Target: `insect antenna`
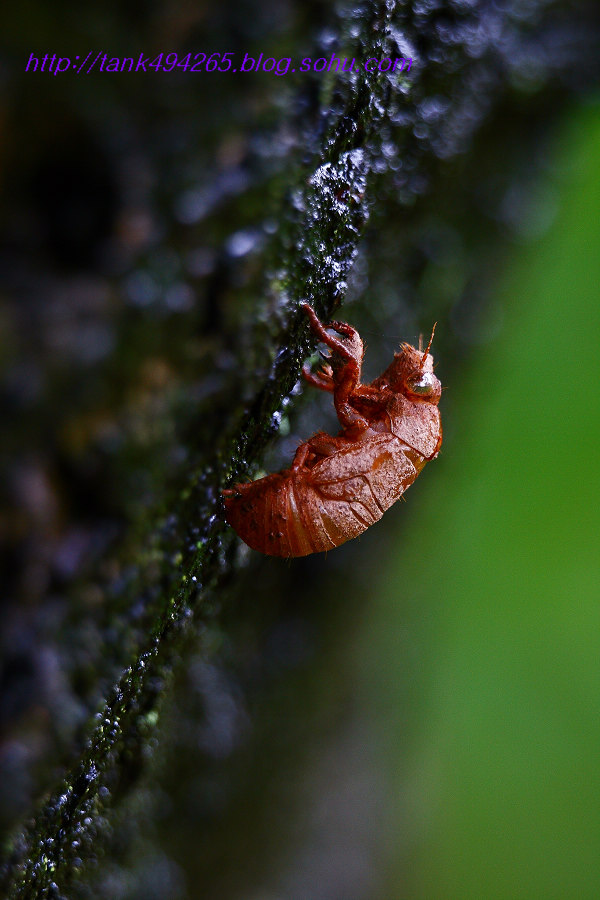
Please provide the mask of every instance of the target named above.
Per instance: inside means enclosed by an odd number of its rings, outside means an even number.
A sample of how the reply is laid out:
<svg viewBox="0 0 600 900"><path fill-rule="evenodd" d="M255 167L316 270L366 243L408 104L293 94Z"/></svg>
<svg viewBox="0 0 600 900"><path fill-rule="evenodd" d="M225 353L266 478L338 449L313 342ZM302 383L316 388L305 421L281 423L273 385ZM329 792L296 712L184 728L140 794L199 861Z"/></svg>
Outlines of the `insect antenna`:
<svg viewBox="0 0 600 900"><path fill-rule="evenodd" d="M431 347L437 324L435 321L432 331L430 339L424 354L419 367L420 371L422 371L424 366L425 361L429 353ZM419 341L420 346L422 341Z"/></svg>

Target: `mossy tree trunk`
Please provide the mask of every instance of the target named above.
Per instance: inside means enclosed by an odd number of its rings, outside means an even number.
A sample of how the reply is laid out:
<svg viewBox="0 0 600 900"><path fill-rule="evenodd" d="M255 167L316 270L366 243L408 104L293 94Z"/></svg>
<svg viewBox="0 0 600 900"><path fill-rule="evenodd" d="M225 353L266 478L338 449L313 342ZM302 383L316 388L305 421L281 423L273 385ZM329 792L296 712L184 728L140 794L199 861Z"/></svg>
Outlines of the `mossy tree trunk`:
<svg viewBox="0 0 600 900"><path fill-rule="evenodd" d="M218 615L218 600L239 567L237 540L222 520L220 487L252 476L283 419L304 360L315 346L298 303L308 300L325 320L347 299L372 291L357 315L380 330L396 320L413 329L452 316L460 343L453 346L448 326L439 328L439 345L452 361L468 343L470 325L485 297L487 273L498 257L494 237L499 219L518 233L524 218L506 208L506 197L528 172L551 115L594 71L591 35L587 40L565 7L534 4L535 28L516 6L498 12L493 4L402 5L374 1L340 8L307 57L356 60L350 71L327 70L271 81L260 107L261 89L246 87L235 124L211 106L207 146L200 154L202 190L173 186L176 155L152 160L178 198L161 220L168 223L164 243L178 258L191 260L186 280L158 241L148 240L127 277L105 276L109 296L90 312L97 335L109 323L111 346L79 387L71 369L48 362L43 371L43 392L35 408L32 445L39 448L49 427L50 446L37 456L63 511L93 546L83 561L47 589L51 604L62 597L53 640L70 687L47 704L76 695L77 715L57 729L49 768L39 780L45 792L10 845L3 873L6 895L13 897L60 897L73 882L84 883L109 834L113 811L139 782L174 670L185 665L199 632ZM365 61L411 58L410 71L365 72ZM16 410L13 452L28 434L26 401ZM227 104L241 83L212 81L217 96L206 104ZM85 526L85 510L72 499L93 490L92 526ZM54 553L66 540L63 524L59 541L53 527L39 537ZM293 59L311 27L306 25L287 55ZM169 124L169 114L158 97L159 126ZM560 36L563 53L550 53L551 38ZM526 135L524 126L534 118L540 133ZM81 329L66 337L80 347ZM498 113L511 111L510 127ZM198 121L191 137L204 134Z"/></svg>

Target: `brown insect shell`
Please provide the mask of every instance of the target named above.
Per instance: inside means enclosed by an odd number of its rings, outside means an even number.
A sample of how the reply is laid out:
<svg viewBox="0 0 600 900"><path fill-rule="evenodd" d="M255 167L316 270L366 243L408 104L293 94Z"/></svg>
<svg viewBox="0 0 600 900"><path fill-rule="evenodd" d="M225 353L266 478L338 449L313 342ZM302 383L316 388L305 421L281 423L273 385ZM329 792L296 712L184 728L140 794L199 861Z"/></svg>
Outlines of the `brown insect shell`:
<svg viewBox="0 0 600 900"><path fill-rule="evenodd" d="M270 555L285 557L296 557L331 549L357 536L378 520L416 478L426 460L388 432L379 432L369 428L358 440L345 437L343 432L336 437L319 433L300 446L307 449L307 458L302 468L284 470L253 482L236 486L239 496L226 497L227 520L251 548Z"/></svg>
<svg viewBox="0 0 600 900"><path fill-rule="evenodd" d="M423 363L423 353L405 342L388 368L368 386L369 393L380 397L379 412L369 412L359 398L354 406L370 420L371 428L388 430L428 461L437 455L442 442L441 418L437 406L441 396L441 384L435 375L433 357L429 353ZM424 378L431 384L431 392L424 397L412 392L409 385Z"/></svg>
<svg viewBox="0 0 600 900"><path fill-rule="evenodd" d="M336 437L319 432L299 446L292 468L249 483L239 484L225 492L226 519L250 547L266 554L284 557L296 557L333 548L357 536L382 516L413 482L427 461L436 456L442 441L441 421L437 407L442 387L433 372L433 358L404 343L385 372L369 385L361 385L359 378L347 401L369 424L363 431L355 423L343 429ZM362 342L354 330L342 323L330 323L326 328L341 324L352 361L343 364L337 351L332 354L332 375L317 379L317 387L336 392L352 370L362 362ZM308 307L307 314L314 319L323 340L322 326Z"/></svg>
<svg viewBox="0 0 600 900"><path fill-rule="evenodd" d="M332 322L325 326L327 331L333 331L335 340L343 345L355 365L355 376L359 384L360 381L364 351L363 341L357 331L341 322ZM349 360L342 357L338 350L332 350L329 356L324 357L325 363L321 372L321 376L328 385L327 389L332 390L339 385L347 375L349 367ZM323 370L329 369L329 373L323 376ZM312 309L306 305L311 313Z"/></svg>
<svg viewBox="0 0 600 900"><path fill-rule="evenodd" d="M358 368L358 378L359 382L364 354L364 347L363 342L358 333L355 332L349 336L336 333L335 335L336 339L342 342L345 348L353 358ZM334 376L334 383L339 383L340 377L344 374L348 364L346 360L343 360L337 352L333 351L328 361L333 370Z"/></svg>
<svg viewBox="0 0 600 900"><path fill-rule="evenodd" d="M400 352L395 354L393 360L384 373L373 381L371 386L376 388L387 385L393 392L415 397L437 405L441 397L441 384L434 373L434 361L430 352L423 360L423 353L407 343L403 343ZM413 393L410 388L410 384L424 376L428 378L432 387L432 391L426 398Z"/></svg>

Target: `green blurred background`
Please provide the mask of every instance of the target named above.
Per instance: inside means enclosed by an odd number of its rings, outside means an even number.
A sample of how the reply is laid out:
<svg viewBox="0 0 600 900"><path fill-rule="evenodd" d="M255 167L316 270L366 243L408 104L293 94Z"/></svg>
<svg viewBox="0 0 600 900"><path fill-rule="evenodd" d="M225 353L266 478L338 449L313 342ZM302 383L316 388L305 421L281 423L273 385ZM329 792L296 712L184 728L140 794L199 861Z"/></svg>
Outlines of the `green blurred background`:
<svg viewBox="0 0 600 900"><path fill-rule="evenodd" d="M556 144L554 177L540 185L544 191L558 191L558 215L543 239L513 252L495 298L505 313L501 332L455 375L441 403L447 421L451 418L452 442L424 475L418 504L374 585L371 610L367 613L364 692L385 742L394 817L388 845L393 875L383 896L428 898L595 898L600 893L600 465L600 406L598 348L600 325L600 118L597 103L567 116ZM414 653L410 664L403 657L407 639Z"/></svg>

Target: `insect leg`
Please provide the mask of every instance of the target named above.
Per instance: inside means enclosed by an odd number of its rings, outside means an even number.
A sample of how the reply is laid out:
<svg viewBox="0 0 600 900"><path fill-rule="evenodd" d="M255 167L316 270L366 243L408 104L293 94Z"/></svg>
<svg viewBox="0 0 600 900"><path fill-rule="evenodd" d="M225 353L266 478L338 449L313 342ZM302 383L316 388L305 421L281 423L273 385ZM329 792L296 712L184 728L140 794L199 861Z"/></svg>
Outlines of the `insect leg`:
<svg viewBox="0 0 600 900"><path fill-rule="evenodd" d="M339 439L333 437L323 432L318 432L306 441L301 444L296 451L291 467L290 471L297 472L307 465L312 466L318 458L322 457L326 458L339 450Z"/></svg>
<svg viewBox="0 0 600 900"><path fill-rule="evenodd" d="M302 303L301 307L305 312L309 319L311 327L320 340L346 360L356 362L356 353L341 341L328 334L326 328L319 319L311 306L307 303ZM345 336L352 339L358 339L357 344L360 339L357 331L346 323L338 322L331 322L327 327L332 329Z"/></svg>
<svg viewBox="0 0 600 900"><path fill-rule="evenodd" d="M340 439L323 432L318 432L309 439L308 443L312 452L315 457L319 457L326 458L338 452L341 446Z"/></svg>
<svg viewBox="0 0 600 900"><path fill-rule="evenodd" d="M296 471L302 468L311 450L310 444L308 441L301 444L296 451L291 467L291 471Z"/></svg>
<svg viewBox="0 0 600 900"><path fill-rule="evenodd" d="M331 336L308 303L303 303L302 307L309 318L311 327L321 341L331 348L343 361L343 365L332 377L333 384L334 402L339 421L344 428L349 429L358 436L368 428L368 421L352 406L351 399L360 383L363 346L358 332L348 324L340 322L333 322L326 326L349 338L345 343ZM324 386L325 378L322 385L310 379L313 384L325 390L332 390Z"/></svg>
<svg viewBox="0 0 600 900"><path fill-rule="evenodd" d="M353 407L349 401L355 390L358 380L357 365L351 361L346 364L343 379L334 387L334 404L339 421L343 428L350 429L358 435L366 430L369 426L369 422Z"/></svg>
<svg viewBox="0 0 600 900"><path fill-rule="evenodd" d="M302 370L302 376L308 383L319 389L330 392L334 391L333 374L331 368L328 366L323 368L315 373L310 372L310 363L305 363Z"/></svg>
<svg viewBox="0 0 600 900"><path fill-rule="evenodd" d="M226 488L221 490L221 494L226 497L235 496L242 496L246 492L251 489L252 489L255 482L245 482L241 483L235 484L233 488Z"/></svg>

